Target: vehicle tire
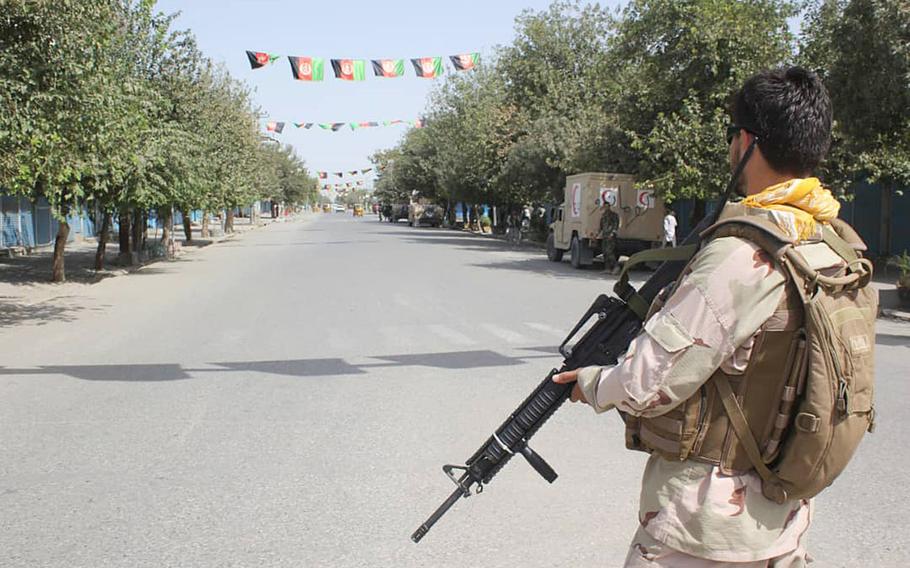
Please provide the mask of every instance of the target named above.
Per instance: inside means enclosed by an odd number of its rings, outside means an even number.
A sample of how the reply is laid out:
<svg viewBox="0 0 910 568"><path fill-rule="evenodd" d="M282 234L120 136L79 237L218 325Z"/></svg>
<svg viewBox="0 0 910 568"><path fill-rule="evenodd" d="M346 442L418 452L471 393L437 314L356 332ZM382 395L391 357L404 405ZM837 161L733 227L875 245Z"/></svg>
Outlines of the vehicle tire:
<svg viewBox="0 0 910 568"><path fill-rule="evenodd" d="M549 233L546 243L547 257L551 262L561 262L562 260L564 251L562 249L558 249L555 244L555 236L553 233Z"/></svg>
<svg viewBox="0 0 910 568"><path fill-rule="evenodd" d="M571 241L570 250L570 263L573 268L578 269L582 268L583 266L581 259L582 253L581 247L583 246L579 240L577 236L573 236Z"/></svg>

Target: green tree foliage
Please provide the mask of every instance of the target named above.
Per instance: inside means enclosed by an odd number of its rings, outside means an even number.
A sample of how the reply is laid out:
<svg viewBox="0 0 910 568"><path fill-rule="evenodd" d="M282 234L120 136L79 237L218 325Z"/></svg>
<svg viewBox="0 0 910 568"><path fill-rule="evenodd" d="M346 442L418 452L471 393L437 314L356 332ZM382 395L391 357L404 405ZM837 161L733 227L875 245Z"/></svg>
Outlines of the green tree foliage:
<svg viewBox="0 0 910 568"><path fill-rule="evenodd" d="M121 252L142 251L147 213L153 209L170 225L170 211L200 209L229 211L267 196L292 204L315 197L315 182L308 177L303 163L287 149L276 150L259 135L259 113L252 103L248 89L201 55L190 32L172 30L174 16L156 13L153 0L0 0L0 131L0 187L4 192L47 199L61 224L56 243L53 280L64 280L63 253L68 229L67 216L84 208L101 212L103 219L96 267L101 269L111 216L118 214L122 227L133 218L132 240L121 237Z"/></svg>
<svg viewBox="0 0 910 568"><path fill-rule="evenodd" d="M910 187L910 4L896 0L825 0L813 4L808 11L804 46L799 55L804 64L817 70L823 76L831 96L836 118L834 147L828 163L829 177L843 191L856 179L867 178L890 189Z"/></svg>
<svg viewBox="0 0 910 568"><path fill-rule="evenodd" d="M623 11L613 13L599 6L558 0L543 12L526 11L516 19L516 38L470 73L451 76L430 96L427 128L409 131L396 148L373 156L377 163L391 163L390 171L380 178L379 190L404 196L414 191L436 199L503 205L560 200L565 176L583 171L608 171L637 174L640 184L655 189L665 198L710 198L722 189L729 175L723 132L729 95L746 77L760 69L780 65L792 59L794 41L786 21L796 13L794 3L782 0L632 0Z"/></svg>

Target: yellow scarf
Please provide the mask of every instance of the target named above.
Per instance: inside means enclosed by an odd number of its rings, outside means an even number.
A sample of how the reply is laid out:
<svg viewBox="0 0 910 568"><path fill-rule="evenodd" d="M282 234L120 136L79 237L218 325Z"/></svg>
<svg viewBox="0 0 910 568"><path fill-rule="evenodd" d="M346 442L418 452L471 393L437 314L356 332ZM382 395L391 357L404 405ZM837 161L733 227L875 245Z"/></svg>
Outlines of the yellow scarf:
<svg viewBox="0 0 910 568"><path fill-rule="evenodd" d="M746 197L742 203L746 206L790 213L794 219L796 232L799 239L807 239L816 233L816 222L827 222L837 217L840 207L840 202L832 196L831 192L823 187L816 177L802 179L796 178L769 187L756 194Z"/></svg>

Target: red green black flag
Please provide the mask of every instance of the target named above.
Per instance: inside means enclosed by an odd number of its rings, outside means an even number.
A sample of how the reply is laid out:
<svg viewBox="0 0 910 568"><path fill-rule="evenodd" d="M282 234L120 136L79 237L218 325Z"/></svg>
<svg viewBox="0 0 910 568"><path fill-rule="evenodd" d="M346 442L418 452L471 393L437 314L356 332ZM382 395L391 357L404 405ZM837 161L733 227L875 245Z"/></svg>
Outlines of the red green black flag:
<svg viewBox="0 0 910 568"><path fill-rule="evenodd" d="M352 171L348 171L348 174L352 176L356 175L358 174L358 170L350 170Z"/></svg>
<svg viewBox="0 0 910 568"><path fill-rule="evenodd" d="M324 59L313 57L306 57L288 56L290 63L293 75L296 80L307 81L322 81L324 77Z"/></svg>
<svg viewBox="0 0 910 568"><path fill-rule="evenodd" d="M365 60L339 59L332 59L331 62L336 78L351 81L360 81L365 80Z"/></svg>
<svg viewBox="0 0 910 568"><path fill-rule="evenodd" d="M335 176L336 176L340 178L344 176L343 172L333 172Z"/></svg>
<svg viewBox="0 0 910 568"><path fill-rule="evenodd" d="M480 54L477 52L464 54L452 55L450 58L456 70L463 71L473 69L479 62Z"/></svg>
<svg viewBox="0 0 910 568"><path fill-rule="evenodd" d="M280 134L285 126L285 122L268 122L266 126L267 131L276 133Z"/></svg>
<svg viewBox="0 0 910 568"><path fill-rule="evenodd" d="M257 69L265 66L271 63L280 57L279 55L272 54L264 52L255 52L247 50L246 52L252 69Z"/></svg>
<svg viewBox="0 0 910 568"><path fill-rule="evenodd" d="M366 168L361 170L361 174L365 174L371 171L373 169L371 168Z"/></svg>
<svg viewBox="0 0 910 568"><path fill-rule="evenodd" d="M318 174L319 179L327 179L327 172L323 171L319 171Z"/></svg>
<svg viewBox="0 0 910 568"><path fill-rule="evenodd" d="M339 123L332 123L330 128L333 132L337 132L339 130L344 126L345 126L345 123L341 122L337 122Z"/></svg>
<svg viewBox="0 0 910 568"><path fill-rule="evenodd" d="M386 77L391 78L396 77L400 77L404 75L404 59L382 59L378 60L371 60L375 76L380 77Z"/></svg>
<svg viewBox="0 0 910 568"><path fill-rule="evenodd" d="M410 59L416 71L418 77L427 78L433 78L441 76L443 71L442 62L442 57L426 57L422 58Z"/></svg>

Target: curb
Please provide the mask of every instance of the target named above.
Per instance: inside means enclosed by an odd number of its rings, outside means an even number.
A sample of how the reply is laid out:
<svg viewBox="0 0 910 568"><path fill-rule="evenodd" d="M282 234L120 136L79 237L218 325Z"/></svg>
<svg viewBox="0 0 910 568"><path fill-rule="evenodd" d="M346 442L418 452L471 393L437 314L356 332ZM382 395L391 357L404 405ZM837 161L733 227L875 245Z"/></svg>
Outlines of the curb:
<svg viewBox="0 0 910 568"><path fill-rule="evenodd" d="M910 322L910 312L899 310L886 308L881 311L882 317L889 318L896 321Z"/></svg>

